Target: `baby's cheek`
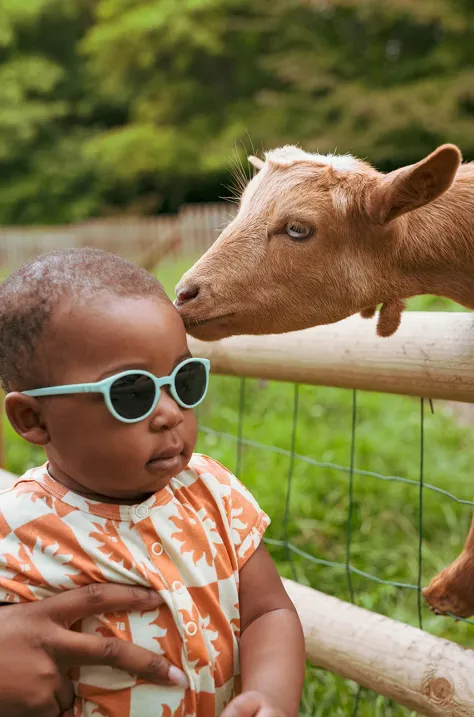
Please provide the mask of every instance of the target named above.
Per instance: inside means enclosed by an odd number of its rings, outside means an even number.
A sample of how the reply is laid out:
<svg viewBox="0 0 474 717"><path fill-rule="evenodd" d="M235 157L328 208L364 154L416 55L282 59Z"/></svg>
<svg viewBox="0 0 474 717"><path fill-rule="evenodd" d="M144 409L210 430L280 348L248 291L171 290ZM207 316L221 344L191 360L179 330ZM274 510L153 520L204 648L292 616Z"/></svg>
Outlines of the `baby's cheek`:
<svg viewBox="0 0 474 717"><path fill-rule="evenodd" d="M145 463L149 460L154 446L150 444L149 435L141 430L139 424L121 424L116 420L112 430L97 431L94 439L94 447L90 446L92 454L95 460L99 461L107 472L118 475L124 474L141 469Z"/></svg>
<svg viewBox="0 0 474 717"><path fill-rule="evenodd" d="M184 412L183 415L182 432L181 434L185 445L186 457L189 459L194 451L197 440L198 431L197 424L197 420L194 411L190 409Z"/></svg>

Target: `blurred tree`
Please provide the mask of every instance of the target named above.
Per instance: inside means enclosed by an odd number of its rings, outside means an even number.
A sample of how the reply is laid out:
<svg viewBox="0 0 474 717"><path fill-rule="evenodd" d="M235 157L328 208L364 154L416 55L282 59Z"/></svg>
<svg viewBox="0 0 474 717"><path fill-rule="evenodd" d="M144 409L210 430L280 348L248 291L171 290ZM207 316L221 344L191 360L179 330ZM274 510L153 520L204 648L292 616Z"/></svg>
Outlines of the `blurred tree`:
<svg viewBox="0 0 474 717"><path fill-rule="evenodd" d="M59 0L3 0L0 9L0 221L4 223L57 222L73 220L97 210L101 192L93 190L99 179L82 151L84 141L90 134L88 118L81 109L81 101L87 96L83 65L77 62L75 46L92 19L83 2L73 0L65 4Z"/></svg>
<svg viewBox="0 0 474 717"><path fill-rule="evenodd" d="M182 201L215 199L222 189L235 148L241 155L254 144L256 149L292 142L311 150L353 152L385 170L416 160L444 141L458 142L467 158L474 158L474 53L474 3L470 0L384 0L221 0L49 0L3 0L0 9L0 222L64 222L100 213L131 211L151 212L175 210Z"/></svg>
<svg viewBox="0 0 474 717"><path fill-rule="evenodd" d="M165 183L168 209L185 199L205 177L223 179L236 142L246 137L246 129L250 129L248 115L257 94L262 87L274 88L273 73L259 61L265 50L265 39L259 31L258 3L248 0L181 0L178 12L174 0L105 0L98 3L95 23L83 42L82 49L90 61L91 72L95 74L104 97L121 101L128 110L128 123L119 127L109 128L88 143L85 152L102 170L130 186L148 176Z"/></svg>
<svg viewBox="0 0 474 717"><path fill-rule="evenodd" d="M466 153L474 158L472 127L474 116L474 4L468 0L424 0L419 4L406 0L389 0L383 3L372 0L301 0L297 3L287 0L276 0L273 11L288 31L279 35L279 45L272 54L263 60L287 86L266 95L267 116L280 117L282 124L275 123L275 141L288 131L288 119L292 116L292 131L306 147L353 152L370 160L385 170L416 160L443 141L457 142ZM263 107L259 117L265 122Z"/></svg>

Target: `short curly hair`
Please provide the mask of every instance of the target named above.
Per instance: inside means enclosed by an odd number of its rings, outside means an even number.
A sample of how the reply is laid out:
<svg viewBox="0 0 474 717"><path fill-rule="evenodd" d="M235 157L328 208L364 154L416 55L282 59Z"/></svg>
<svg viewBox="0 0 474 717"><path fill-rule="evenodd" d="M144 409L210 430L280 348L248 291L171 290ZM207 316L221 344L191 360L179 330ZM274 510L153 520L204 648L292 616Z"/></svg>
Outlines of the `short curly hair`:
<svg viewBox="0 0 474 717"><path fill-rule="evenodd" d="M38 346L56 306L68 298L87 299L101 293L106 293L120 297L131 298L155 296L166 301L170 301L160 283L155 277L133 263L121 257L103 250L94 248L73 248L53 251L40 255L13 272L0 286L0 380L5 391L30 389L48 384L38 361Z"/></svg>

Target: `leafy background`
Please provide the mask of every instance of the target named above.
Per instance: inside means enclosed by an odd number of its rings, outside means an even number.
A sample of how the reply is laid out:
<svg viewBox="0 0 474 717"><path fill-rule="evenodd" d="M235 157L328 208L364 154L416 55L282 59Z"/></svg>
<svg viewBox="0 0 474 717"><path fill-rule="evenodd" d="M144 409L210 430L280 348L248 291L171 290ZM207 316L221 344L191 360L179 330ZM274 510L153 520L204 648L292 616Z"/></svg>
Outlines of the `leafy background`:
<svg viewBox="0 0 474 717"><path fill-rule="evenodd" d="M474 6L470 0L384 0L179 0L3 0L0 7L0 223L59 223L100 215L128 212L151 213L175 210L183 201L214 200L222 191L234 145L243 153L241 143L258 148L298 142L308 150L354 152L385 171L418 159L445 140L458 143L467 157L474 157L473 115L474 111Z"/></svg>
<svg viewBox="0 0 474 717"><path fill-rule="evenodd" d="M298 143L307 150L353 152L385 171L415 161L444 141L458 142L467 160L474 157L474 4L469 0L270 0L27 0L2 0L0 7L0 224L62 224L97 216L173 212L184 202L216 201L229 181L229 163L238 155L286 143ZM290 519L285 529L284 510L290 462L288 455L252 445L242 446L240 476L272 517L269 538L282 539L286 529L293 544L313 557L344 564L349 500L347 470L350 458L351 392L320 387L301 387L295 451L323 466L300 459L295 461ZM379 578L416 584L418 577L418 486L356 474L354 482L352 565ZM356 469L418 481L420 403L414 399L365 393L358 398ZM472 499L472 421L460 421L453 407L437 401L434 415L426 413L425 481L468 501ZM356 703L357 686L309 666L301 714L313 717L406 717L411 712L364 690ZM243 439L286 451L291 446L293 386L248 380L245 390ZM422 585L457 555L467 534L472 510L428 489L424 492ZM236 469L241 385L236 379L214 377L209 397L199 414L201 429L198 447ZM419 620L417 593L353 576L356 603L417 626ZM297 558L291 566L286 550L275 546L271 551L281 572L319 589L349 599L346 571ZM473 636L473 626L436 617L423 608L423 628L469 646ZM18 474L44 457L22 442L6 424L7 467ZM192 256L159 268L170 293ZM410 309L459 310L441 299L422 297L410 302Z"/></svg>

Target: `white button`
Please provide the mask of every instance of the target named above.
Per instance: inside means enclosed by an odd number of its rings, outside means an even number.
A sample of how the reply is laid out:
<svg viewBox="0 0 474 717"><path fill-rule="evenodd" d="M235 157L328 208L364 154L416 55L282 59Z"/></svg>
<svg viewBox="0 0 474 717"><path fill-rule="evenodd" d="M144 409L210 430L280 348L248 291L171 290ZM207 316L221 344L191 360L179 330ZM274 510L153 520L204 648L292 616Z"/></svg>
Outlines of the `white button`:
<svg viewBox="0 0 474 717"><path fill-rule="evenodd" d="M181 594L183 591L183 585L182 583L178 581L174 581L172 584L172 588L174 592L175 591L179 594Z"/></svg>
<svg viewBox="0 0 474 717"><path fill-rule="evenodd" d="M135 515L140 519L147 517L149 512L148 508L144 505L140 505L135 508Z"/></svg>
<svg viewBox="0 0 474 717"><path fill-rule="evenodd" d="M196 635L198 629L196 623L195 623L191 621L185 625L185 629L186 633L190 636L192 636Z"/></svg>
<svg viewBox="0 0 474 717"><path fill-rule="evenodd" d="M161 556L163 552L163 547L161 543L159 542L154 542L151 547L151 549L152 553L156 556Z"/></svg>

